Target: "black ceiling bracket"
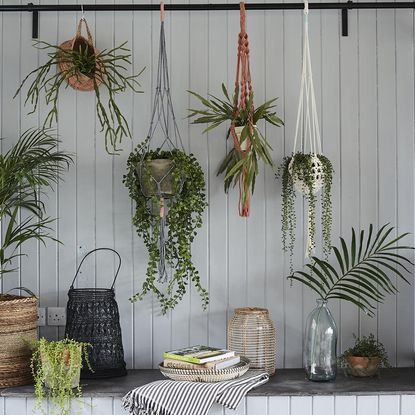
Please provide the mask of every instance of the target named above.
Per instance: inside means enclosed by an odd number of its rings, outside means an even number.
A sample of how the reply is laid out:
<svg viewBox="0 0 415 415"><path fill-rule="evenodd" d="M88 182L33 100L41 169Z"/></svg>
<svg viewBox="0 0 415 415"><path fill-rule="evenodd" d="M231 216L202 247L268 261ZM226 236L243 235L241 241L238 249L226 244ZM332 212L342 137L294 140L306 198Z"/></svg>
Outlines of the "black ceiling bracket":
<svg viewBox="0 0 415 415"><path fill-rule="evenodd" d="M33 39L37 39L39 36L39 11L34 8L33 7L32 14L32 37ZM28 3L28 7L33 6L35 5L32 3Z"/></svg>
<svg viewBox="0 0 415 415"><path fill-rule="evenodd" d="M349 0L346 5L346 7L343 7L341 10L341 18L342 32L342 36L346 37L347 35L348 37L348 11L353 8L353 4L352 0Z"/></svg>

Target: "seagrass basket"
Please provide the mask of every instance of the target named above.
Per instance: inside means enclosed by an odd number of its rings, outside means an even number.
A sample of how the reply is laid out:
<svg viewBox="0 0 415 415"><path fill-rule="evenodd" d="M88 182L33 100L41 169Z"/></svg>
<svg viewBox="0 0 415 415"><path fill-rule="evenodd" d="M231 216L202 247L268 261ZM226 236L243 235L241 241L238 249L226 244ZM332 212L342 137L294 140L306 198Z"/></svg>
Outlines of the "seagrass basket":
<svg viewBox="0 0 415 415"><path fill-rule="evenodd" d="M236 352L236 353L249 359L251 369L262 369L267 371L269 375L275 374L276 348L276 333L274 325L269 316L268 310L261 308L247 308L237 308L234 315L231 319L228 326L228 349Z"/></svg>
<svg viewBox="0 0 415 415"><path fill-rule="evenodd" d="M86 48L88 54L92 54L99 55L100 51L94 47L94 42L85 18L81 18L78 25L75 37L62 43L59 47L66 50L76 50L80 48ZM102 66L97 59L94 77L88 76L77 70L73 75L65 77L68 83L72 88L81 91L93 91L95 88L94 82L98 87L102 82L102 72L101 70ZM70 60L66 59L64 54L62 52L62 59L58 66L61 73L65 73L73 68L73 64ZM85 26L87 34L87 38L83 37L81 34L83 22Z"/></svg>
<svg viewBox="0 0 415 415"><path fill-rule="evenodd" d="M37 340L37 325L38 315L37 311L38 301L35 296L27 297L5 294L0 294L0 388L9 387L28 384L32 382L32 377L30 365L31 353L30 343Z"/></svg>

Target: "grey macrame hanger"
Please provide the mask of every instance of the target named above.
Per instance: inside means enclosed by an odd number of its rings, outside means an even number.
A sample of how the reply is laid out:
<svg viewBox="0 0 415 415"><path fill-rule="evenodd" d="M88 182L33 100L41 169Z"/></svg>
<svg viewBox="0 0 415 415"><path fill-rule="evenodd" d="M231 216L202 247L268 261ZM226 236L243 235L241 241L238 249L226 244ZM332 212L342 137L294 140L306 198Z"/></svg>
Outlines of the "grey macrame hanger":
<svg viewBox="0 0 415 415"><path fill-rule="evenodd" d="M160 3L160 17L161 23L160 30L159 53L155 95L152 110L150 124L146 140L146 146L140 160L139 168L140 172L139 176L141 181L144 176L143 171L146 154L150 150L152 142L156 132L159 131L163 137L161 145L157 147L157 151L165 150L169 151L178 150L184 151L183 145L179 130L177 125L170 92L170 86L164 26L164 4L162 0ZM157 179L151 175L151 180L154 182L159 200L160 212L159 249L160 259L158 265L159 282L165 282L169 279L169 274L166 267L165 255L166 249L166 221L165 202L166 195L162 191L162 182L167 178L174 168L174 159L170 168L161 178ZM153 201L149 197L148 206L149 210L154 211ZM140 182L142 190L143 185ZM184 184L182 183L179 188Z"/></svg>

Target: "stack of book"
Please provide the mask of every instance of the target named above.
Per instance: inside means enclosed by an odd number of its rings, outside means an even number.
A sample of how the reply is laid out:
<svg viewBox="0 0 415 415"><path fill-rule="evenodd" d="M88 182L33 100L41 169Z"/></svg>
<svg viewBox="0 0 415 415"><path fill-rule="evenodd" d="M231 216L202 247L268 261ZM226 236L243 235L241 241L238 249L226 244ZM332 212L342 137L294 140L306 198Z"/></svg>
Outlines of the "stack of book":
<svg viewBox="0 0 415 415"><path fill-rule="evenodd" d="M171 351L163 353L164 361L163 366L167 368L198 370L219 370L231 367L239 363L240 361L240 356L236 355L233 351L198 345L190 347Z"/></svg>

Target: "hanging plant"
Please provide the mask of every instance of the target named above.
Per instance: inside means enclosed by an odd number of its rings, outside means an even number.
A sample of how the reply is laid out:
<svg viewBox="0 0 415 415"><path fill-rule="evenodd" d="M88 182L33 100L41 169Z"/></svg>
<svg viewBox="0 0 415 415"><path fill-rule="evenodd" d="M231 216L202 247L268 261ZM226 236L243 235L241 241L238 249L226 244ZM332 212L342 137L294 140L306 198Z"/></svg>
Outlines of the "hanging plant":
<svg viewBox="0 0 415 415"><path fill-rule="evenodd" d="M179 150L165 151L158 149L152 151L147 149L147 140L137 147L135 151L130 154L127 165L127 173L124 179L124 183L129 190L130 197L136 202L136 207L133 222L137 229L138 235L143 238L149 255L145 281L142 286L142 290L129 300L133 301L142 300L147 293L153 292L160 302L163 314L180 302L186 292L188 284L193 283L202 299L203 309L207 307L209 300L207 291L202 287L199 274L192 261L191 245L197 233L197 229L202 226L203 213L206 206L205 184L203 171L193 155L188 155ZM169 161L168 184L164 185L165 195L169 193L174 196L168 202L160 197L154 186L153 178L152 162L162 160ZM167 278L166 271L166 266L172 270L165 293L157 282L157 278L161 273L164 282ZM163 232L164 226L169 230L164 244L160 244L160 232ZM140 178L139 171L143 172Z"/></svg>
<svg viewBox="0 0 415 415"><path fill-rule="evenodd" d="M307 254L311 254L315 247L317 194L321 189L321 220L323 240L323 252L326 258L330 251L331 245L332 207L331 197L332 193L333 168L329 159L321 154L306 154L298 152L289 157L285 157L278 173L282 180L282 234L283 250L290 253L291 265L295 242L296 217L295 208L296 193L298 192L304 195L307 201L308 207L308 239Z"/></svg>
<svg viewBox="0 0 415 415"><path fill-rule="evenodd" d="M42 338L35 343L31 363L32 372L35 384L36 408L39 409L44 399L48 398L52 405L50 412L57 415L70 415L70 403L72 398L80 398L82 395L82 389L80 383L80 373L84 360L92 371L88 359L88 352L89 344L67 339L59 341L49 341L44 338Z"/></svg>
<svg viewBox="0 0 415 415"><path fill-rule="evenodd" d="M203 308L206 309L209 300L207 291L202 287L199 274L192 262L191 245L198 230L202 225L202 216L206 205L204 173L194 156L185 154L176 121L170 94L170 90L164 27L164 6L162 1L160 5L161 18L159 59L156 90L149 131L146 140L131 153L127 165L127 174L123 180L129 190L130 196L136 203L136 210L132 222L137 228L138 235L142 237L149 253L149 260L146 273L146 278L141 291L132 297L131 301L141 300L151 290L159 300L163 314L175 307L185 294L188 286L193 282L202 299ZM154 136L162 137L162 144L154 150L150 149ZM162 289L161 283L167 283L167 290Z"/></svg>
<svg viewBox="0 0 415 415"><path fill-rule="evenodd" d="M232 137L233 145L221 164L218 171L218 175L225 173L225 192L228 192L231 185L239 184L240 192L239 210L240 216L247 217L249 213L250 197L254 192L256 179L259 169L258 161L262 160L267 165L274 169L274 163L270 153L272 149L266 138L257 127L258 121L263 120L279 127L284 124L274 111L276 98L268 101L255 109L254 104L254 94L252 86L249 58L249 49L248 36L245 29L245 7L243 2L240 2L240 25L241 29L238 39L238 54L237 71L234 94L231 100L226 88L222 83L222 88L225 99L223 100L211 95L206 99L194 92L188 91L204 105L205 109L190 109L189 118L194 118L194 124L206 123L210 125L203 132L207 132L217 127L226 121L230 121L231 125L226 138Z"/></svg>
<svg viewBox="0 0 415 415"><path fill-rule="evenodd" d="M26 76L16 92L15 97L21 92L24 85L33 77L32 83L28 87L25 103L32 106L30 113L35 112L38 106L41 94L45 93L45 104L51 107L44 121L44 127L51 127L58 119L58 98L62 87L66 88L70 85L74 89L82 91L94 91L96 98L96 111L101 128L105 135L105 145L108 153L113 154L120 150L119 145L124 137L131 137L130 129L127 120L118 106L116 100L116 95L129 89L140 94L138 78L144 69L135 75L128 75L128 68L131 64L131 51L125 46L127 41L112 49L100 51L94 47L94 43L86 21L83 17L79 22L75 37L58 46L42 41L37 41L34 45L37 49L46 51L49 59L42 65L32 71ZM84 22L87 32L87 39L81 35L81 30ZM108 96L106 103L100 89L104 89Z"/></svg>
<svg viewBox="0 0 415 415"><path fill-rule="evenodd" d="M307 236L306 257L312 256L316 247L315 237L316 231L316 205L317 199L316 195L322 188L322 223L323 251L326 258L330 252L331 246L331 232L332 216L331 189L334 170L330 161L322 152L320 132L315 97L311 63L308 30L308 2L306 1L304 7L304 30L302 72L293 153L291 157L285 157L277 175L282 178L282 236L283 250L290 253L290 271L293 271L293 252L295 244L295 233L296 223L295 206L296 191L303 195L308 203L307 226ZM297 142L300 146L297 151Z"/></svg>

